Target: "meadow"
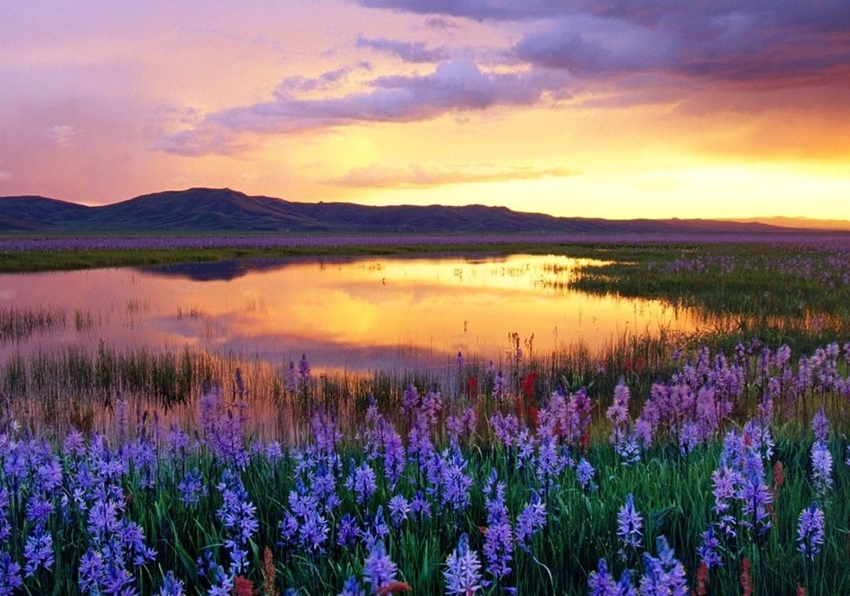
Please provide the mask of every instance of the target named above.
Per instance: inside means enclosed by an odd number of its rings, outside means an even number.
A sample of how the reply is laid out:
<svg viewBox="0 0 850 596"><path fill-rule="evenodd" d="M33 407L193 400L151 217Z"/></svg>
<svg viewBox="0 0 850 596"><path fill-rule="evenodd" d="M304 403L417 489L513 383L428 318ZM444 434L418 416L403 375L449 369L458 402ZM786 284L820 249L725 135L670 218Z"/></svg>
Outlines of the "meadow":
<svg viewBox="0 0 850 596"><path fill-rule="evenodd" d="M850 454L848 448L850 377L848 254L841 246L708 245L556 246L577 256L602 256L615 263L587 270L574 283L584 291L658 297L712 313L716 323L694 334L616 337L603 349L538 354L516 337L496 364L461 353L441 369L380 371L369 375L321 374L311 368L308 355L277 368L241 355L198 352L120 351L103 344L91 354L77 349L9 358L0 364L0 570L0 594L414 594L841 594L850 590L850 579L840 572L850 555ZM56 312L4 312L0 322L8 337L60 324Z"/></svg>

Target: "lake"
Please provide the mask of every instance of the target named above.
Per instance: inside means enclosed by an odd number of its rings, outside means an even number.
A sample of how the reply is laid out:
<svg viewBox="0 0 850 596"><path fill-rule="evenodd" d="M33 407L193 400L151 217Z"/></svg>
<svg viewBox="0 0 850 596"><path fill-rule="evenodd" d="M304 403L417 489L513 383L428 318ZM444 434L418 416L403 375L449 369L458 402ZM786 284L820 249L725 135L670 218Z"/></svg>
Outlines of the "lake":
<svg viewBox="0 0 850 596"><path fill-rule="evenodd" d="M40 313L50 320L0 338L0 357L75 346L93 350L101 343L116 349L139 347L176 351L188 346L221 354L250 355L277 365L300 359L304 353L316 369L363 371L446 366L461 353L465 359L500 362L511 359L517 348L543 356L582 344L593 350L632 334L657 334L660 329L690 332L698 325L695 314L657 301L587 295L568 288L578 267L600 262L553 255L520 255L477 257L451 256L419 258L333 258L246 260L139 268L117 268L82 271L0 275L0 312L14 319L14 313Z"/></svg>

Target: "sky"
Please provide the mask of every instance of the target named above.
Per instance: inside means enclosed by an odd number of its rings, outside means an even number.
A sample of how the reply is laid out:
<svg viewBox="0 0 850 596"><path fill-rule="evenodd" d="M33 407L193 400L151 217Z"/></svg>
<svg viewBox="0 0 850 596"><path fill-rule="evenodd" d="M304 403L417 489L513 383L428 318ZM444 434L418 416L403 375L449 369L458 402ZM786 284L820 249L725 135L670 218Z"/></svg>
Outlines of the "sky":
<svg viewBox="0 0 850 596"><path fill-rule="evenodd" d="M561 216L613 218L742 218L773 215L850 220L850 8L848 0L255 0L146 0L0 0L0 196L33 194L91 205L111 203L147 193L200 186L222 187L295 201L354 202L364 204L486 204Z"/></svg>

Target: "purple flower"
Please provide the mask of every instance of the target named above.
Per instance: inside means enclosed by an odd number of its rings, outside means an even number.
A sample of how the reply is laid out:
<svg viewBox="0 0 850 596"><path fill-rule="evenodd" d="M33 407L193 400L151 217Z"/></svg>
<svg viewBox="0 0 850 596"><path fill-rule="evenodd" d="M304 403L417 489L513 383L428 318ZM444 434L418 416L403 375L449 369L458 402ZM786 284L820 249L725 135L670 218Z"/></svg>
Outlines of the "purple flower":
<svg viewBox="0 0 850 596"><path fill-rule="evenodd" d="M821 406L812 419L811 427L817 442L826 442L830 431L830 425L827 417L825 413L823 405Z"/></svg>
<svg viewBox="0 0 850 596"><path fill-rule="evenodd" d="M201 498L207 496L208 492L206 487L203 482L203 476L199 469L195 469L187 472L183 480L178 485L178 489L181 494L181 499L185 507L192 507L197 506Z"/></svg>
<svg viewBox="0 0 850 596"><path fill-rule="evenodd" d="M443 573L446 583L446 593L466 596L470 596L481 588L480 569L481 565L476 551L469 550L467 534L462 534L455 549L446 560L446 568Z"/></svg>
<svg viewBox="0 0 850 596"><path fill-rule="evenodd" d="M594 491L597 487L593 480L595 473L593 466L583 457L582 457L576 467L576 476L579 484L583 490L590 489Z"/></svg>
<svg viewBox="0 0 850 596"><path fill-rule="evenodd" d="M163 584L157 596L184 596L184 586L183 582L176 578L173 571L168 571L164 579Z"/></svg>
<svg viewBox="0 0 850 596"><path fill-rule="evenodd" d="M419 392L413 383L409 383L404 391L402 395L402 411L411 413L419 407L421 399Z"/></svg>
<svg viewBox="0 0 850 596"><path fill-rule="evenodd" d="M496 410L489 420L490 425L496 438L506 447L511 447L516 444L519 433L519 421L515 414L511 413L503 417L500 411Z"/></svg>
<svg viewBox="0 0 850 596"><path fill-rule="evenodd" d="M311 366L304 353L300 360L298 366L298 379L301 391L305 390L309 384L311 379Z"/></svg>
<svg viewBox="0 0 850 596"><path fill-rule="evenodd" d="M355 576L350 576L344 583L342 591L340 592L338 596L365 596L365 590L364 590Z"/></svg>
<svg viewBox="0 0 850 596"><path fill-rule="evenodd" d="M657 540L658 558L653 557L648 553L644 553L644 574L641 579L639 590L640 596L688 596L684 567L674 556L674 551L669 546L664 536L659 536Z"/></svg>
<svg viewBox="0 0 850 596"><path fill-rule="evenodd" d="M818 440L813 444L811 452L812 474L811 478L812 484L817 494L821 497L831 489L833 485L832 472L833 460L827 444L823 441Z"/></svg>
<svg viewBox="0 0 850 596"><path fill-rule="evenodd" d="M259 523L256 517L256 506L248 500L248 495L239 477L231 469L226 469L221 483L217 486L217 490L222 494L223 504L215 513L224 526L226 536L224 544L231 556L230 575L236 575L244 572L247 567L247 557L248 553L245 547L249 541L259 529Z"/></svg>
<svg viewBox="0 0 850 596"><path fill-rule="evenodd" d="M508 391L508 382L500 369L494 379L492 395L500 403L507 397Z"/></svg>
<svg viewBox="0 0 850 596"><path fill-rule="evenodd" d="M706 531L701 535L702 539L702 543L697 552L702 562L704 562L709 569L717 566L721 566L722 562L718 550L721 545L714 532L713 526L710 525Z"/></svg>
<svg viewBox="0 0 850 596"><path fill-rule="evenodd" d="M620 435L629 418L629 411L630 391L623 378L621 378L616 387L612 404L608 409L605 416L610 420L613 426L611 438L612 443L617 443Z"/></svg>
<svg viewBox="0 0 850 596"><path fill-rule="evenodd" d="M430 518L431 514L431 504L424 496L420 490L414 496L410 506L411 514L421 519L426 518Z"/></svg>
<svg viewBox="0 0 850 596"><path fill-rule="evenodd" d="M362 504L369 500L377 489L376 478L374 471L367 462L363 462L356 468L352 459L351 464L351 472L345 484L346 488L354 492L358 504Z"/></svg>
<svg viewBox="0 0 850 596"><path fill-rule="evenodd" d="M588 586L590 590L589 596L620 596L619 588L613 577L608 570L605 559L599 559L597 570L590 573L588 577Z"/></svg>
<svg viewBox="0 0 850 596"><path fill-rule="evenodd" d="M9 553L5 552L0 552L0 596L10 596L17 590L23 587L23 581L21 577L21 570L19 565L13 561Z"/></svg>
<svg viewBox="0 0 850 596"><path fill-rule="evenodd" d="M628 548L637 549L641 547L643 538L642 533L643 519L639 512L635 509L633 501L633 496L630 492L627 496L625 504L619 510L617 516L617 534L624 548Z"/></svg>
<svg viewBox="0 0 850 596"><path fill-rule="evenodd" d="M329 528L327 520L320 511L317 498L312 495L301 495L296 491L291 491L288 498L289 506L289 511L285 513L280 525L281 536L284 542L312 552L321 551L327 538Z"/></svg>
<svg viewBox="0 0 850 596"><path fill-rule="evenodd" d="M522 510L517 519L515 533L516 539L519 544L526 552L530 552L530 543L536 531L543 527L547 521L547 516L545 504L541 501L539 493L534 492L532 499Z"/></svg>
<svg viewBox="0 0 850 596"><path fill-rule="evenodd" d="M824 513L814 501L809 507L803 510L799 516L797 534L798 550L811 560L814 560L815 555L819 553L824 542Z"/></svg>
<svg viewBox="0 0 850 596"><path fill-rule="evenodd" d="M485 489L485 505L487 512L487 528L483 550L484 555L487 562L487 570L497 581L510 574L513 549L513 533L504 499L505 484L497 481L495 470L492 470Z"/></svg>
<svg viewBox="0 0 850 596"><path fill-rule="evenodd" d="M53 543L52 535L41 527L38 527L35 533L27 537L24 553L24 557L26 561L25 570L25 577L29 577L42 568L49 570L52 566L54 562Z"/></svg>
<svg viewBox="0 0 850 596"><path fill-rule="evenodd" d="M386 552L383 541L379 539L372 548L364 564L364 580L367 584L371 585L373 593L377 594L380 589L396 579L397 567Z"/></svg>
<svg viewBox="0 0 850 596"><path fill-rule="evenodd" d="M390 513L390 519L395 527L399 527L402 522L406 520L411 510L410 504L403 495L396 495L391 498L388 504L388 508Z"/></svg>
<svg viewBox="0 0 850 596"><path fill-rule="evenodd" d="M346 547L352 546L357 542L360 532L356 519L349 514L347 512L340 520L337 530L337 537L336 541L339 546ZM297 532L297 527L291 532L293 533Z"/></svg>
<svg viewBox="0 0 850 596"><path fill-rule="evenodd" d="M628 569L623 572L619 582L615 582L613 576L609 571L605 559L599 559L597 570L590 573L588 577L588 585L590 589L589 596L637 596L632 585L630 573Z"/></svg>

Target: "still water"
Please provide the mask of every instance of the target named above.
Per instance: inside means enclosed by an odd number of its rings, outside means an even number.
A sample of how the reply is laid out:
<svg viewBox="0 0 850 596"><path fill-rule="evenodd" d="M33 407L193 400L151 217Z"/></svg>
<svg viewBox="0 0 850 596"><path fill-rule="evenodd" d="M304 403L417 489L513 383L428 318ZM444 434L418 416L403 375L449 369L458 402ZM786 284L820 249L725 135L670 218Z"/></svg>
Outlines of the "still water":
<svg viewBox="0 0 850 596"><path fill-rule="evenodd" d="M466 359L504 361L518 345L541 356L582 343L593 350L628 334L657 333L660 328L688 331L695 326L692 315L655 301L593 296L566 289L578 266L598 262L561 256L514 255L479 258L452 256L437 258L275 259L146 268L125 268L32 274L0 275L0 312L43 310L61 314L63 323L35 330L25 336L0 341L0 356L73 346L95 350L100 342L115 349L139 347L177 351L189 346L218 353L256 356L276 365L299 359L303 353L319 369L361 371L439 365L452 361L460 351Z"/></svg>

